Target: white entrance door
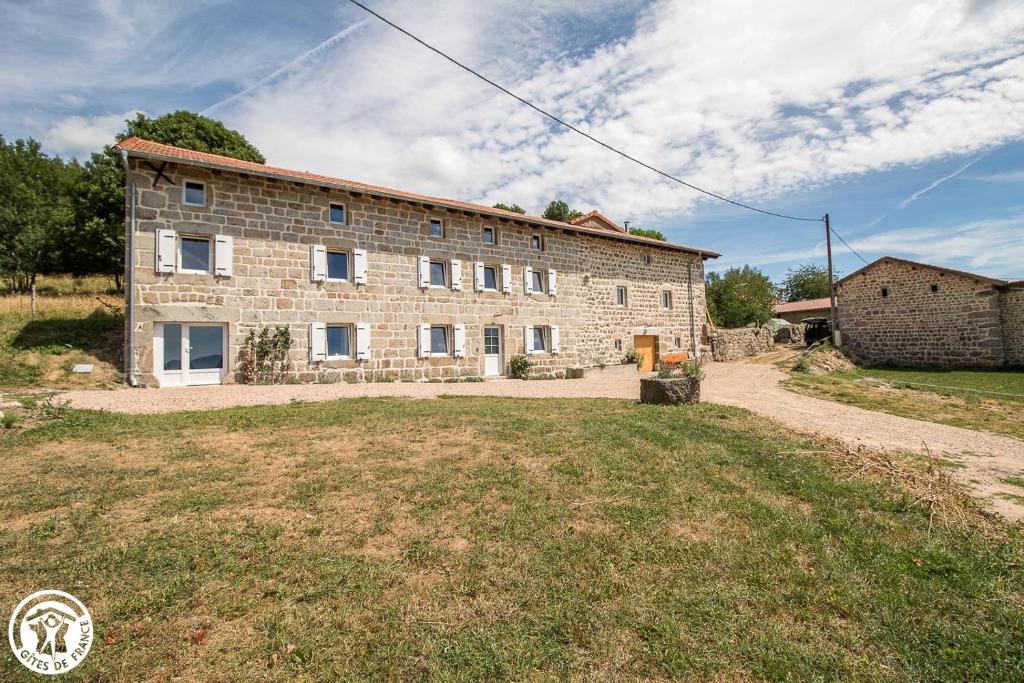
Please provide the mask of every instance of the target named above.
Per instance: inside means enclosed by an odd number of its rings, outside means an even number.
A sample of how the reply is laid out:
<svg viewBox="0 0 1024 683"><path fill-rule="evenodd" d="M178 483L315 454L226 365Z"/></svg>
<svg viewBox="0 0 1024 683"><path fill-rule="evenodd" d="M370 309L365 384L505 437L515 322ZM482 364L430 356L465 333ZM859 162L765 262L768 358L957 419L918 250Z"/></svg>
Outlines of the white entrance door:
<svg viewBox="0 0 1024 683"><path fill-rule="evenodd" d="M503 362L502 361L502 349L501 330L500 326L484 326L484 376L500 376L502 373Z"/></svg>
<svg viewBox="0 0 1024 683"><path fill-rule="evenodd" d="M209 385L222 383L226 368L226 337L224 324L193 324L163 323L157 325L154 336L154 368L161 386Z"/></svg>

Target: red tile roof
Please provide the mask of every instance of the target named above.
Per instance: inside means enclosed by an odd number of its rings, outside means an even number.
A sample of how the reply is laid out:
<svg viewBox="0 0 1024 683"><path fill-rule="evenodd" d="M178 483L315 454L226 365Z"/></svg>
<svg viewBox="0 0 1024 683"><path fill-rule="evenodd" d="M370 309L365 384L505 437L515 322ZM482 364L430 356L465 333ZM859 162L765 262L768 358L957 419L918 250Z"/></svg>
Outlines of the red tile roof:
<svg viewBox="0 0 1024 683"><path fill-rule="evenodd" d="M829 297L815 299L781 303L774 305L774 313L781 313L798 312L822 309L830 308L831 302Z"/></svg>
<svg viewBox="0 0 1024 683"><path fill-rule="evenodd" d="M188 164L336 188L347 191L367 194L431 205L550 228L615 239L698 254L705 258L717 258L720 254L713 251L622 233L616 233L610 230L576 225L465 202L412 193L381 186L239 160L233 158L176 147L129 136L115 147L135 157Z"/></svg>
<svg viewBox="0 0 1024 683"><path fill-rule="evenodd" d="M597 210L594 210L586 214L578 217L570 221L570 225L582 225L588 222L597 222L603 229L626 234L626 230L612 221Z"/></svg>

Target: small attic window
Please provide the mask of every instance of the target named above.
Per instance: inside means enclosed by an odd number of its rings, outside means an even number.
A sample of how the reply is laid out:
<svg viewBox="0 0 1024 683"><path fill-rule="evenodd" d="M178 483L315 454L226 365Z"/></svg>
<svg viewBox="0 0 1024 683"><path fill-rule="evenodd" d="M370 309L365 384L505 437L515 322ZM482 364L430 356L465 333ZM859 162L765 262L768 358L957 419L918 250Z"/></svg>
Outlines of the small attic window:
<svg viewBox="0 0 1024 683"><path fill-rule="evenodd" d="M882 288L881 289L881 296L884 298L888 297L889 292L888 288L884 287Z"/></svg>
<svg viewBox="0 0 1024 683"><path fill-rule="evenodd" d="M641 262L649 265L651 262L651 257L649 253L642 253L641 256Z"/></svg>
<svg viewBox="0 0 1024 683"><path fill-rule="evenodd" d="M932 293L936 293L940 290L938 284L930 284L930 289Z"/></svg>

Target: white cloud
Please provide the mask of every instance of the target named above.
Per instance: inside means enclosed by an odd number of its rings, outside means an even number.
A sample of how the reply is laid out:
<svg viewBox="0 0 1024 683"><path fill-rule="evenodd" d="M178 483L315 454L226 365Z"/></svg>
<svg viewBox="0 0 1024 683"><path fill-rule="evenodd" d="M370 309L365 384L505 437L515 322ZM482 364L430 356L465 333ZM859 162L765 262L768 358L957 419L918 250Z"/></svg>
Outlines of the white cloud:
<svg viewBox="0 0 1024 683"><path fill-rule="evenodd" d="M633 26L581 55L560 52L558 36L580 19L574 2L549 0L539 11L510 0L451 3L442 8L404 1L381 5L379 11L556 114L636 156L718 192L768 204L786 192L818 186L844 176L974 152L1024 135L1024 15L1014 2L993 2L980 9L955 0L895 4L886 0L811 5L797 0L762 3L728 0L711 4L663 0L642 11ZM700 196L660 178L551 123L377 22L309 63L222 109L221 116L247 134L275 163L420 191L480 201L515 201L535 212L557 195L584 209L600 208L613 218L643 220L691 211ZM616 9L612 2L591 9L589 20L598 22Z"/></svg>
<svg viewBox="0 0 1024 683"><path fill-rule="evenodd" d="M870 261L885 255L903 257L937 265L959 268L991 277L1012 278L1024 278L1024 213L1017 213L1009 217L970 221L952 226L918 226L886 231L850 240L850 246ZM744 264L757 266L822 259L826 253L824 241L806 249L794 249L760 254L745 260L723 259L708 268L717 271ZM833 242L835 254L845 255L844 247Z"/></svg>
<svg viewBox="0 0 1024 683"><path fill-rule="evenodd" d="M112 143L116 134L123 129L126 120L135 118L139 111L129 111L122 114L112 114L89 117L72 116L59 120L43 134L41 142L47 151L66 157L75 157L83 161L93 152L98 151L105 145Z"/></svg>

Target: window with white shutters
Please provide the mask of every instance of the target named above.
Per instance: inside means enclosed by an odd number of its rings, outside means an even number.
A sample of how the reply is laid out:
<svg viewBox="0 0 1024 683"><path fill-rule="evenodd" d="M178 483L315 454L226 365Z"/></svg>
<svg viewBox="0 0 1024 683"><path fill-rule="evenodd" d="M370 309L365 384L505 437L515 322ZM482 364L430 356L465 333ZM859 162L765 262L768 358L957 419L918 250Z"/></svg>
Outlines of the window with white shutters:
<svg viewBox="0 0 1024 683"><path fill-rule="evenodd" d="M173 230L157 229L155 236L155 272L163 274L174 273L176 269L177 247L177 233Z"/></svg>
<svg viewBox="0 0 1024 683"><path fill-rule="evenodd" d="M233 275L233 237L225 235L218 235L215 237L214 258L215 274L224 277L229 277Z"/></svg>
<svg viewBox="0 0 1024 683"><path fill-rule="evenodd" d="M327 251L325 246L321 245L310 245L310 280L316 282L322 282L326 280L327 276Z"/></svg>
<svg viewBox="0 0 1024 683"><path fill-rule="evenodd" d="M461 260L454 259L450 262L451 280L451 287L453 290L460 291L462 287Z"/></svg>
<svg viewBox="0 0 1024 683"><path fill-rule="evenodd" d="M354 249L353 254L354 283L366 285L368 281L368 274L367 251L363 249Z"/></svg>
<svg viewBox="0 0 1024 683"><path fill-rule="evenodd" d="M326 360L326 324L312 321L309 325L309 357L311 362L320 362Z"/></svg>
<svg viewBox="0 0 1024 683"><path fill-rule="evenodd" d="M369 360L371 356L371 351L370 324L365 322L360 322L355 325L356 339L356 358L359 360Z"/></svg>

